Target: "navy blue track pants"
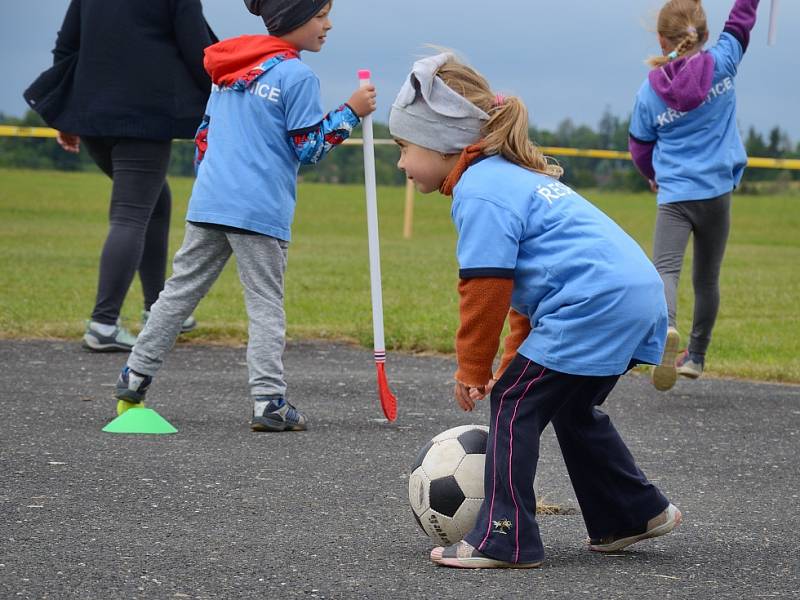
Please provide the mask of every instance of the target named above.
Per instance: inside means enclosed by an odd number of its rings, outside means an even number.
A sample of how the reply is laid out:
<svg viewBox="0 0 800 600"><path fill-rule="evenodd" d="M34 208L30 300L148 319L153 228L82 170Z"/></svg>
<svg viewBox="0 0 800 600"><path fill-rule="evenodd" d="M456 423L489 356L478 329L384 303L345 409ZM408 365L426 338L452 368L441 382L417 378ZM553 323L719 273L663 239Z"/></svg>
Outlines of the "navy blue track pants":
<svg viewBox="0 0 800 600"><path fill-rule="evenodd" d="M475 528L466 536L465 540L489 557L509 562L535 562L543 559L544 551L535 517L536 501L533 485L539 454L540 436L547 424L552 422L590 538L600 538L640 526L664 510L669 502L637 467L631 454L606 414L598 409L618 381L619 376L576 376L549 370L518 354L492 390L490 431L487 446L484 481L485 497Z"/></svg>

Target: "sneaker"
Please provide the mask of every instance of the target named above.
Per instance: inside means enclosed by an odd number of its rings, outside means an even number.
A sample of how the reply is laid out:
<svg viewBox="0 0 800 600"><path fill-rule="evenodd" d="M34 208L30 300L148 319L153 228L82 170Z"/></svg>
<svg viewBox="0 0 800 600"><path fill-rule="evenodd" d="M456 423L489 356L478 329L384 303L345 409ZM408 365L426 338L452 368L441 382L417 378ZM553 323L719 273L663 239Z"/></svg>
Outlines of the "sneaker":
<svg viewBox="0 0 800 600"><path fill-rule="evenodd" d="M191 331L197 327L197 321L191 314L187 319L183 321L180 331L180 333L187 333ZM142 318L141 320L143 328L148 320L151 312L146 310L142 312Z"/></svg>
<svg viewBox="0 0 800 600"><path fill-rule="evenodd" d="M704 356L692 353L687 350L681 354L676 363L678 374L691 379L697 379L703 374L704 366Z"/></svg>
<svg viewBox="0 0 800 600"><path fill-rule="evenodd" d="M256 431L276 432L289 431L303 431L307 430L306 418L293 406L282 398L277 399L268 399L256 397L254 407L254 414L251 423L251 430Z"/></svg>
<svg viewBox="0 0 800 600"><path fill-rule="evenodd" d="M616 552L642 540L658 537L669 533L682 522L682 514L674 505L670 504L664 511L649 521L638 530L625 531L615 535L600 539L588 539L590 550L598 552Z"/></svg>
<svg viewBox="0 0 800 600"><path fill-rule="evenodd" d="M93 321L88 321L82 344L83 348L95 352L130 352L135 344L137 338L130 331L118 324L114 326L114 328L110 335L105 335L98 331L99 324Z"/></svg>
<svg viewBox="0 0 800 600"><path fill-rule="evenodd" d="M446 547L436 547L431 551L430 558L435 564L446 567L479 569L488 568L501 568L518 569L535 568L541 566L542 561L523 563L514 563L497 560L484 555L464 540Z"/></svg>
<svg viewBox="0 0 800 600"><path fill-rule="evenodd" d="M152 376L138 374L132 370L126 365L122 370L116 383L115 398L132 404L139 404L144 401L147 390L153 379Z"/></svg>
<svg viewBox="0 0 800 600"><path fill-rule="evenodd" d="M675 364L680 342L680 336L678 330L673 327L669 327L667 334L665 346L660 364L655 367L652 372L652 381L655 388L660 391L667 391L673 387L677 379L677 370Z"/></svg>

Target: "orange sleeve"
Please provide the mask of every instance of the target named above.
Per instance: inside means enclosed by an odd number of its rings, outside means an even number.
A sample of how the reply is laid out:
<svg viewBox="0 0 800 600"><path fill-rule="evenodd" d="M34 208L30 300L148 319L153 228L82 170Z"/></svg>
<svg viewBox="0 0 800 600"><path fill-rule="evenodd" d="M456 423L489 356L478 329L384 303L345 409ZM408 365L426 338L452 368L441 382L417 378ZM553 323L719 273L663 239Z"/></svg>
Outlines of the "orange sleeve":
<svg viewBox="0 0 800 600"><path fill-rule="evenodd" d="M492 377L492 367L499 345L499 340L510 304L513 288L513 279L488 278L460 279L459 283L460 307L460 324L456 338L456 349L458 368L455 375L456 380L470 387L478 387L486 385Z"/></svg>
<svg viewBox="0 0 800 600"><path fill-rule="evenodd" d="M496 380L500 378L516 355L519 347L529 335L532 329L529 318L512 309L508 313L510 330L504 340L504 349L500 364L494 376Z"/></svg>

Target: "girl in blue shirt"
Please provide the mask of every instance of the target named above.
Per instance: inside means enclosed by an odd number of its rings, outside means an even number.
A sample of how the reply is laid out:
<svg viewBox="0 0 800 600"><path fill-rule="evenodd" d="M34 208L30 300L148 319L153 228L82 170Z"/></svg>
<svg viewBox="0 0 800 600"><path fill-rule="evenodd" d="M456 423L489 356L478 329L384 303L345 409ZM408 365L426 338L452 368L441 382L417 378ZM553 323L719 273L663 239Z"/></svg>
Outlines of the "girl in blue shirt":
<svg viewBox="0 0 800 600"><path fill-rule="evenodd" d="M531 493L538 458L540 433L552 422L589 532L591 550L613 552L641 540L667 533L680 523L681 513L645 478L607 416L598 409L620 378L633 364L659 361L668 324L661 280L641 248L607 216L558 179L562 169L548 163L528 137L528 113L519 99L494 94L483 77L447 53L418 61L392 107L389 129L401 148L400 166L423 194L437 190L452 197L452 216L458 235L460 325L456 338L457 363L455 398L462 410L473 411L476 401L490 394L491 414L484 484L485 498L474 529L461 542L432 550L431 559L441 566L469 568L526 568L540 566L544 553L535 518L536 499ZM498 370L491 372L505 318L512 324Z"/></svg>
<svg viewBox="0 0 800 600"><path fill-rule="evenodd" d="M296 179L299 165L316 163L333 148L345 140L361 118L375 110L375 91L373 86L357 89L347 103L325 115L321 109L318 77L299 59L300 51L320 52L330 28L330 0L244 0L250 12L261 16L272 35L248 35L227 40L206 49L205 65L214 85L197 138L197 175L188 209L185 239L174 260L173 274L166 284L117 381L118 412L142 403L148 387L174 342L181 324L213 285L231 255L235 255L249 319L247 362L253 407L251 428L256 431L297 431L307 429L306 417L287 401L282 359L285 341L284 276L296 197Z"/></svg>
<svg viewBox="0 0 800 600"><path fill-rule="evenodd" d="M747 159L736 123L735 75L749 42L750 31L754 28L759 0L736 0L719 40L707 51L702 49L709 35L704 8L699 0L670 0L661 9L658 20L658 33L663 55L650 59L652 70L638 92L630 126L630 148L635 164L659 195L654 244L654 263L664 282L670 323L664 356L653 372L653 383L658 390L668 390L674 385L678 374L691 378L701 377L720 303L719 277L730 226L731 191L740 183ZM695 303L692 330L688 349L677 357L680 340L676 321L678 284L689 234L694 234L693 280Z"/></svg>

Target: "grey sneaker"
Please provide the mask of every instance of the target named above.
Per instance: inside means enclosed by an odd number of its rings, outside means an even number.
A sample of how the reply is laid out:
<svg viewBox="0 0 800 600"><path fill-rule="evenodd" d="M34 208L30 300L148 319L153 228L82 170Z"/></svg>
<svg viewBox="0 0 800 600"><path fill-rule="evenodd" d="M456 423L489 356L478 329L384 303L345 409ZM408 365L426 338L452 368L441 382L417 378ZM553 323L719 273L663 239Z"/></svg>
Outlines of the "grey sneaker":
<svg viewBox="0 0 800 600"><path fill-rule="evenodd" d="M497 560L484 555L464 540L446 547L436 547L431 551L430 558L435 564L446 567L475 569L492 568L527 569L541 566L542 561L523 563L514 563Z"/></svg>
<svg viewBox="0 0 800 600"><path fill-rule="evenodd" d="M704 368L704 356L692 353L687 350L681 354L677 361L677 371L679 375L692 379L696 379L702 376Z"/></svg>
<svg viewBox="0 0 800 600"><path fill-rule="evenodd" d="M670 504L665 510L638 529L624 532L600 539L588 539L590 550L600 552L616 552L642 540L658 537L669 533L682 522L682 514L674 505Z"/></svg>
<svg viewBox="0 0 800 600"><path fill-rule="evenodd" d="M271 399L256 397L254 404L254 413L251 422L252 431L269 432L296 431L305 431L307 427L306 418L293 406L282 398Z"/></svg>
<svg viewBox="0 0 800 600"><path fill-rule="evenodd" d="M654 367L652 374L652 381L655 388L660 391L667 391L673 387L677 379L677 370L675 365L680 341L680 335L676 328L670 327L667 333L665 346L660 364Z"/></svg>
<svg viewBox="0 0 800 600"><path fill-rule="evenodd" d="M180 331L180 333L187 333L193 330L197 325L197 321L191 314L187 319L183 321ZM144 328L150 315L150 311L142 311L142 317L141 321Z"/></svg>
<svg viewBox="0 0 800 600"><path fill-rule="evenodd" d="M127 352L131 351L136 342L137 337L121 325L117 324L112 334L107 336L100 333L96 328L98 324L93 321L88 321L85 333L84 333L82 346L89 351L98 352Z"/></svg>

